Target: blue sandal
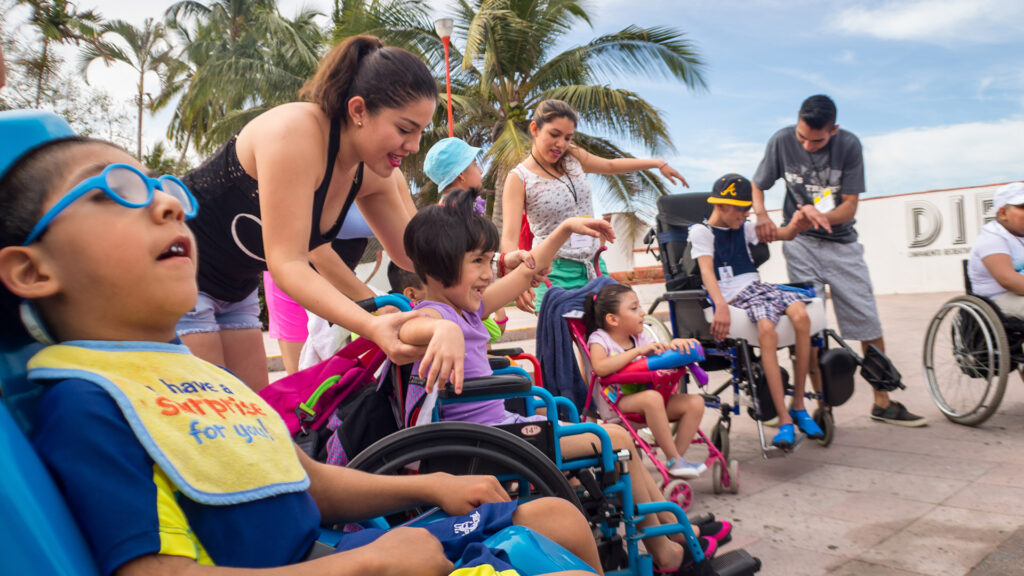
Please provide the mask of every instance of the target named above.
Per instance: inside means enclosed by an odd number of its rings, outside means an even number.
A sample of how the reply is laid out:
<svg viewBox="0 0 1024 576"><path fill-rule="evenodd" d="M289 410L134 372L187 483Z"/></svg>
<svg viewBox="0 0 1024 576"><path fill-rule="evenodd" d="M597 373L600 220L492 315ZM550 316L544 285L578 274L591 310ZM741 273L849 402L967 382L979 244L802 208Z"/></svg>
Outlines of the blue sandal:
<svg viewBox="0 0 1024 576"><path fill-rule="evenodd" d="M824 432L809 414L806 410L796 410L790 409L789 413L795 423L799 428L808 438L815 439L819 439L824 437Z"/></svg>

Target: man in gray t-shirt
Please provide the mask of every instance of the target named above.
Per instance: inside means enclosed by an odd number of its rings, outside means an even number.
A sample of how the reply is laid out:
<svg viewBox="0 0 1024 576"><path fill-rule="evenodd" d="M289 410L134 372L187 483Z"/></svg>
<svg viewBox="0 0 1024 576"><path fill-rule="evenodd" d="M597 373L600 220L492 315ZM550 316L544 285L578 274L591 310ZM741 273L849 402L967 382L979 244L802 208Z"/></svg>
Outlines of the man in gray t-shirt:
<svg viewBox="0 0 1024 576"><path fill-rule="evenodd" d="M764 242L776 240L777 228L768 216L764 204L764 191L782 177L787 183L783 211L786 223L798 209L811 221L813 227L783 245L790 282L812 282L818 295L824 295L824 285L828 283L841 335L845 338L860 341L864 351L872 344L884 352L884 340L869 274L854 225L859 195L865 191L862 149L859 138L836 125L836 106L828 96L816 95L805 100L800 109L797 124L780 130L769 140L764 156L752 179L753 202L758 238ZM871 417L876 420L906 426L924 426L927 422L925 418L910 413L901 403L890 400L887 392L875 390ZM816 369L811 377L816 389L821 389ZM816 358L812 358L812 367L817 365Z"/></svg>

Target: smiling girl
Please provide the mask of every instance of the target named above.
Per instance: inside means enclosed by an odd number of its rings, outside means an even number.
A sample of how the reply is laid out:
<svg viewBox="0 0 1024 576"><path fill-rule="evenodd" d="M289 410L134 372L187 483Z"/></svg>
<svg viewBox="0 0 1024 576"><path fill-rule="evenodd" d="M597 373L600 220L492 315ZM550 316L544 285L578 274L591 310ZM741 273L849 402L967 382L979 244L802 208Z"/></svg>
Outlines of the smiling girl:
<svg viewBox="0 0 1024 576"><path fill-rule="evenodd" d="M418 150L421 133L431 121L436 102L437 84L423 62L407 51L382 45L377 38L357 35L338 45L324 57L315 76L300 91L305 101L281 105L257 116L184 180L203 208L190 224L198 242L200 296L196 307L178 323L177 333L197 356L230 369L257 391L268 383L256 292L262 271L269 269L280 288L304 308L325 319L370 338L401 364L419 358L424 350L401 344L396 335L407 315L370 316L340 292L354 276L329 246L354 202L395 263L412 269L402 245L402 234L409 218L394 176L404 157ZM428 355L438 347L432 341ZM315 256L316 268L309 266Z"/></svg>
<svg viewBox="0 0 1024 576"><path fill-rule="evenodd" d="M543 242L563 220L575 216L594 217L591 189L585 174L623 174L655 168L671 182L688 186L682 175L664 160L629 158L605 159L585 151L572 143L578 120L577 113L566 103L559 100L544 100L537 107L529 128L533 143L530 155L507 175L503 195L503 219L501 249L505 253L518 247L522 216L524 209L536 244ZM595 274L592 261L600 243L595 239L574 235L569 242L559 250L548 278L552 285L570 289L583 287ZM539 310L545 287L538 287L535 303L532 290L528 290L516 301L520 308L528 311Z"/></svg>

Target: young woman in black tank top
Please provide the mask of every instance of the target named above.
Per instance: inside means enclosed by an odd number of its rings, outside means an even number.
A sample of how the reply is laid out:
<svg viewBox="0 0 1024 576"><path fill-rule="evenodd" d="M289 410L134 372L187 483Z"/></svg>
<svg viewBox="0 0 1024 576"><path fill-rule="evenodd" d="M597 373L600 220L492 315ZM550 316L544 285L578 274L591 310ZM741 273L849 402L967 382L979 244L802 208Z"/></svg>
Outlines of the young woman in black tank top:
<svg viewBox="0 0 1024 576"><path fill-rule="evenodd" d="M254 119L211 158L186 178L199 198L200 213L193 225L200 256L200 299L196 308L179 323L179 335L196 355L234 371L255 390L268 383L262 335L245 303L258 285L260 273L269 268L279 286L307 310L375 341L396 361L403 363L422 357L424 350L402 345L396 334L408 315L370 316L339 291L346 281L343 262L323 266L324 254L318 250L318 272L310 266L310 251L331 241L353 201L395 262L412 269L402 245L402 234L410 217L396 189L393 174L405 156L418 150L420 135L432 119L436 103L436 82L424 64L410 52L382 46L377 38L360 35L337 46L324 57L317 72L299 94L307 101L278 106ZM452 367L460 364L463 354L460 344L432 342L425 353L449 358Z"/></svg>

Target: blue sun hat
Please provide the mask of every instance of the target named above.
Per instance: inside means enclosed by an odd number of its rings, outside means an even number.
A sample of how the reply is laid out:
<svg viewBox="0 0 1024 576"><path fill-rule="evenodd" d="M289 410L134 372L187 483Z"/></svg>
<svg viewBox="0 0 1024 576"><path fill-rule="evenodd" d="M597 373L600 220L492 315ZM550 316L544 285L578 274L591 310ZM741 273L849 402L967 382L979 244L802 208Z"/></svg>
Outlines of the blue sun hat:
<svg viewBox="0 0 1024 576"><path fill-rule="evenodd" d="M471 146L460 138L449 137L441 140L431 147L424 160L424 172L437 186L439 191L443 191L464 171L477 159L481 152L480 148Z"/></svg>
<svg viewBox="0 0 1024 576"><path fill-rule="evenodd" d="M4 176L18 161L30 152L43 145L54 141L76 137L75 133L65 120L53 113L39 110L14 110L0 112L0 177Z"/></svg>

